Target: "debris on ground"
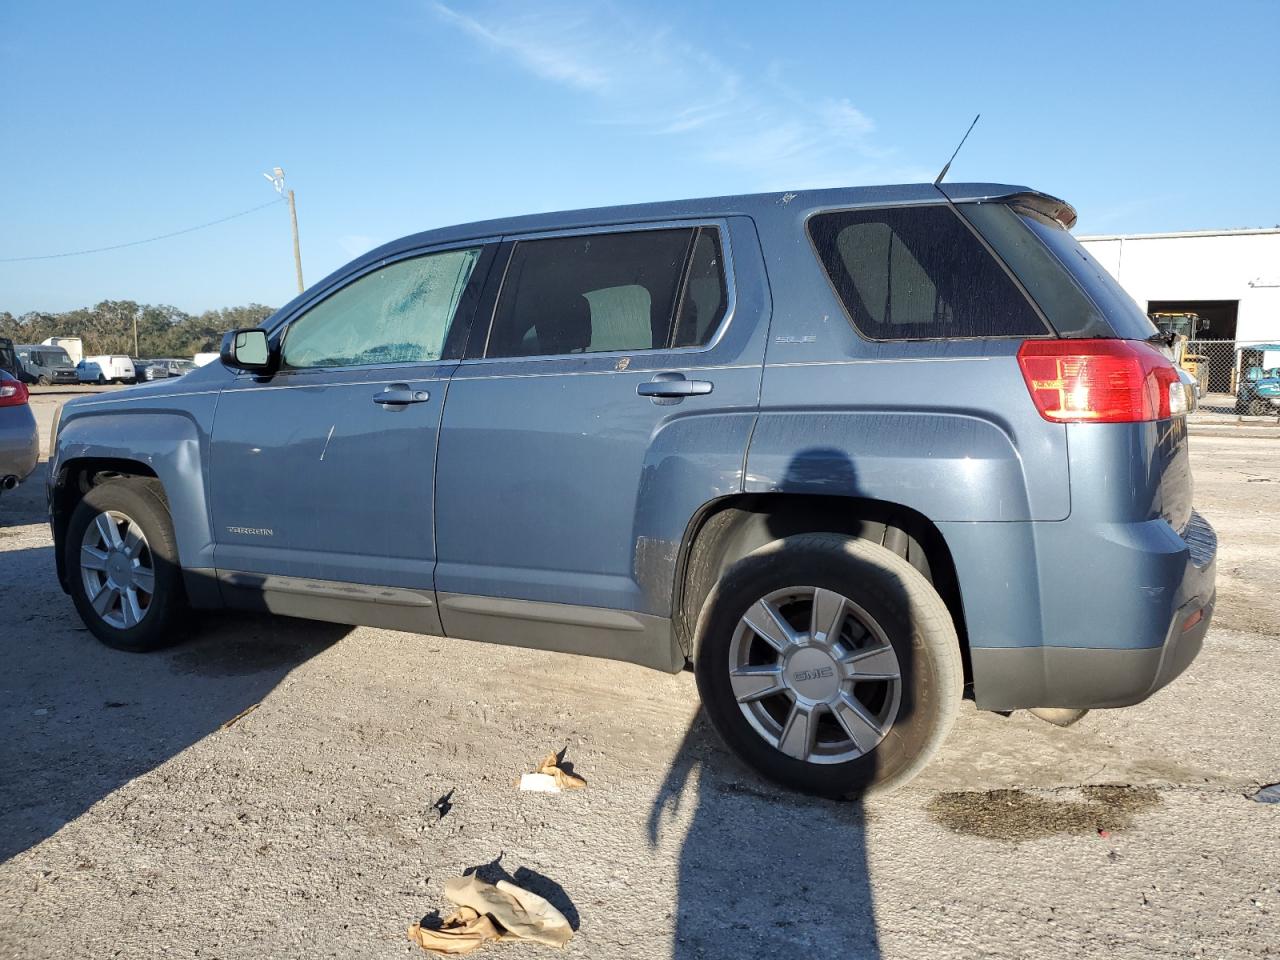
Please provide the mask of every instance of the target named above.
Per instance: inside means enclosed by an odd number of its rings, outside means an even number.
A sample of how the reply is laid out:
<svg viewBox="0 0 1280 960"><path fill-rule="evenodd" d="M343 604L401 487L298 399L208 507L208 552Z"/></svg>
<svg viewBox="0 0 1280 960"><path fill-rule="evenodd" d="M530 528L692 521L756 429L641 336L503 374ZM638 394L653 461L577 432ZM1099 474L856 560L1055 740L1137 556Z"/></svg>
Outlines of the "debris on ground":
<svg viewBox="0 0 1280 960"><path fill-rule="evenodd" d="M226 730L254 711L260 706L260 703L254 703L220 725L220 729Z"/></svg>
<svg viewBox="0 0 1280 960"><path fill-rule="evenodd" d="M586 786L585 780L561 766L562 757L553 751L545 757L539 765L536 772L523 774L519 782L519 790L533 792L556 793L569 789L580 789Z"/></svg>
<svg viewBox="0 0 1280 960"><path fill-rule="evenodd" d="M472 875L446 881L444 895L458 907L437 926L424 926L417 921L408 928L408 938L426 951L440 955L457 955L469 953L490 941L530 941L560 948L572 938L573 930L565 916L544 898L505 880L490 884Z"/></svg>
<svg viewBox="0 0 1280 960"><path fill-rule="evenodd" d="M431 805L438 813L437 822L445 817L453 807L451 798L454 793L456 788L451 788Z"/></svg>
<svg viewBox="0 0 1280 960"><path fill-rule="evenodd" d="M1252 796L1252 799L1260 803L1280 803L1280 783L1274 783L1260 787Z"/></svg>

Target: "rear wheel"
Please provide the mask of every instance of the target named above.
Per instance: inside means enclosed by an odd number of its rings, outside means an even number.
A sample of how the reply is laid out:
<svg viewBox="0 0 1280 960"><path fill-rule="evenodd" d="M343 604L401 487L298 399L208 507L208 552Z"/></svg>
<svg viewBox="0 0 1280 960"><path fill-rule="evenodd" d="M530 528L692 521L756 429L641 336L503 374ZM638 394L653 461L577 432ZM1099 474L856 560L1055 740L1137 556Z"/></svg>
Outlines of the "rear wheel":
<svg viewBox="0 0 1280 960"><path fill-rule="evenodd" d="M74 510L68 526L64 556L72 598L85 625L100 640L109 646L132 651L152 650L174 641L181 632L186 603L171 520L159 482L144 478L111 479L90 489Z"/></svg>
<svg viewBox="0 0 1280 960"><path fill-rule="evenodd" d="M927 579L904 559L878 544L834 534L811 534L784 538L755 551L730 568L708 598L697 625L696 679L710 718L731 749L764 775L796 789L828 796L853 797L869 791L888 792L920 771L945 738L959 705L963 685L959 644L948 609Z"/></svg>

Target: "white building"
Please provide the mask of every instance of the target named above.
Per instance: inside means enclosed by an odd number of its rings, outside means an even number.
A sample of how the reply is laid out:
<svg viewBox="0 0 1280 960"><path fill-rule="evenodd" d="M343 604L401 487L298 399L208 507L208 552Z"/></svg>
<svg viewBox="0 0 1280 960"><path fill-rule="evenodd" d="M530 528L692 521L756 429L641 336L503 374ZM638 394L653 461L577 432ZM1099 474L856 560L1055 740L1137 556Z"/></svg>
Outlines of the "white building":
<svg viewBox="0 0 1280 960"><path fill-rule="evenodd" d="M1196 313L1208 324L1200 338L1240 342L1280 342L1280 228L1275 228L1078 237L1082 244L1147 312Z"/></svg>

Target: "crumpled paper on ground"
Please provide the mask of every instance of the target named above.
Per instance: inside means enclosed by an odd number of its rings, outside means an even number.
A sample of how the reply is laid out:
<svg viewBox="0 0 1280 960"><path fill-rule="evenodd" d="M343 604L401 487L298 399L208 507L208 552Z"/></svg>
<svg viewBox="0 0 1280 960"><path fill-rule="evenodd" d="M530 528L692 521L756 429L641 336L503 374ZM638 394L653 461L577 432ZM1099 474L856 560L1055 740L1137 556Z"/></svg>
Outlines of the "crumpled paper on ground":
<svg viewBox="0 0 1280 960"><path fill-rule="evenodd" d="M523 774L519 783L519 790L526 791L554 793L569 789L580 789L586 786L585 780L560 768L557 762L557 754L553 752L547 755L539 765L536 772Z"/></svg>
<svg viewBox="0 0 1280 960"><path fill-rule="evenodd" d="M544 898L502 879L494 886L472 875L446 881L444 895L459 908L449 915L438 928L423 928L420 923L413 923L408 930L408 938L426 951L442 955L456 955L469 953L489 941L527 940L561 948L572 938L573 930L566 918Z"/></svg>

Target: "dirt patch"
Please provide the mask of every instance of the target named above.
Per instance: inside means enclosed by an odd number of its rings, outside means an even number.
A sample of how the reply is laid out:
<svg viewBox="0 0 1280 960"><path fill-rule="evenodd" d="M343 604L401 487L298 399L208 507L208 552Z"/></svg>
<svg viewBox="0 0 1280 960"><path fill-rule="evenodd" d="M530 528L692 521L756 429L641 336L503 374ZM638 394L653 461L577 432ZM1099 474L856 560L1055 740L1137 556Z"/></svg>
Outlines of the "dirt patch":
<svg viewBox="0 0 1280 960"><path fill-rule="evenodd" d="M1015 789L938 794L929 804L928 811L935 821L957 833L999 840L1020 841L1062 834L1086 834L1104 830L1111 832L1126 829L1132 825L1135 814L1159 805L1161 799L1155 789L1120 785L1097 785L1079 788L1080 800L1060 797L1059 792L1035 794Z"/></svg>

